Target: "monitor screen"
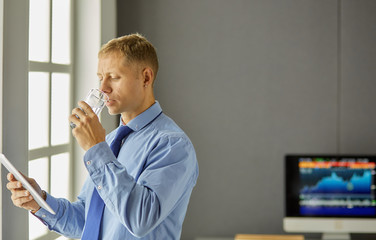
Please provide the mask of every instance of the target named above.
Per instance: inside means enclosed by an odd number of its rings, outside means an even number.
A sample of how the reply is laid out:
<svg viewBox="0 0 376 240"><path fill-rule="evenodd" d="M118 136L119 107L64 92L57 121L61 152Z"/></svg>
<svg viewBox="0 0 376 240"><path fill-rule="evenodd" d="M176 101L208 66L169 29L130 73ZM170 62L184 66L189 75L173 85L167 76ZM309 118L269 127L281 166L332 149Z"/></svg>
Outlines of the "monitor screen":
<svg viewBox="0 0 376 240"><path fill-rule="evenodd" d="M329 217L368 217L372 218L376 217L375 181L376 161L376 156L308 156L287 155L286 160L286 216Z"/></svg>
<svg viewBox="0 0 376 240"><path fill-rule="evenodd" d="M376 201L375 197L376 193L376 156L344 155L287 155L285 158L285 216L283 220L283 227L286 232L322 233L322 239L351 239L350 233L376 233Z"/></svg>

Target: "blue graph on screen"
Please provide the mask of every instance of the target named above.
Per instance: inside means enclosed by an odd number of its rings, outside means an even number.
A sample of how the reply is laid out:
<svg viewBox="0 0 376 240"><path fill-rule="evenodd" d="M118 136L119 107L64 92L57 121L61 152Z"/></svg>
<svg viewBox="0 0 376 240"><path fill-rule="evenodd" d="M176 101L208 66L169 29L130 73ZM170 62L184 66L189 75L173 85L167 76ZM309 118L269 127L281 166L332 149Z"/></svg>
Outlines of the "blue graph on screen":
<svg viewBox="0 0 376 240"><path fill-rule="evenodd" d="M345 216L369 216L374 215L376 210L375 205L375 201L373 197L373 173L374 169L360 168L332 167L330 168L300 168L300 194L299 198L300 212L302 215L319 216L336 216L340 215Z"/></svg>
<svg viewBox="0 0 376 240"><path fill-rule="evenodd" d="M338 176L335 172L332 172L330 176L324 177L320 180L319 180L315 186L305 186L299 191L303 194L316 194L320 193L325 194L331 193L356 194L371 194L372 175L370 170L363 170L363 175L357 174L355 172L347 182L343 177Z"/></svg>

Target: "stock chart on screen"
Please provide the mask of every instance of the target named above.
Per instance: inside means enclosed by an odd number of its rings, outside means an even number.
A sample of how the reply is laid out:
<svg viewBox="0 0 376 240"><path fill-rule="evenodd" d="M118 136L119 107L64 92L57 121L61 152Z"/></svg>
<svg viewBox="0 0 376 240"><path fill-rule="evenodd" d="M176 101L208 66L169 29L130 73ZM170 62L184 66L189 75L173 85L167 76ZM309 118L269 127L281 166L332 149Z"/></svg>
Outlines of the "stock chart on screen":
<svg viewBox="0 0 376 240"><path fill-rule="evenodd" d="M299 171L300 181L299 198L300 214L308 216L374 216L376 213L375 186L374 180L376 163L366 158L299 158Z"/></svg>

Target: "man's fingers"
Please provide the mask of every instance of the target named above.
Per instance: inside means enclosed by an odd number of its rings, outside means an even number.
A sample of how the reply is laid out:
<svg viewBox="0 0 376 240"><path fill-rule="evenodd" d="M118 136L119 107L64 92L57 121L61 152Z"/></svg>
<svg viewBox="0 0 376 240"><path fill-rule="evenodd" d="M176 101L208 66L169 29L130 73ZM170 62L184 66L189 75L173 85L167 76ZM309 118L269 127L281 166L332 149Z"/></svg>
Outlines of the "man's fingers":
<svg viewBox="0 0 376 240"><path fill-rule="evenodd" d="M17 181L17 180L12 173L8 173L7 176L8 181ZM22 172L18 171L26 180L29 180L29 177L23 174Z"/></svg>
<svg viewBox="0 0 376 240"><path fill-rule="evenodd" d="M14 175L12 173L8 173L7 176L8 181L11 181L15 179Z"/></svg>
<svg viewBox="0 0 376 240"><path fill-rule="evenodd" d="M22 197L14 199L14 201L12 198L14 205L15 205L19 207L21 207L25 204L31 201L33 201L33 198L30 194L30 196Z"/></svg>
<svg viewBox="0 0 376 240"><path fill-rule="evenodd" d="M17 181L13 174L9 174L8 173L7 178L9 181L6 186L10 191L12 195L11 194L11 199L13 203L15 206L29 210L37 210L40 208L38 204L35 201L30 192L25 189L22 185L20 181ZM30 178L26 176L20 172L25 178L34 188L40 192L40 188L33 178Z"/></svg>
<svg viewBox="0 0 376 240"><path fill-rule="evenodd" d="M7 174L7 178L9 181L6 186L9 190L16 189L24 189L21 182L16 179L13 174L9 173ZM28 177L21 172L18 172L30 183L31 183L35 180L33 179Z"/></svg>
<svg viewBox="0 0 376 240"><path fill-rule="evenodd" d="M75 127L80 123L80 121L75 114L71 114L73 115L70 115L68 119L69 121L69 122L73 123Z"/></svg>
<svg viewBox="0 0 376 240"><path fill-rule="evenodd" d="M17 181L10 181L12 182L8 182L6 186L8 187L6 188L10 190L17 189L18 189L22 187L22 186L21 182Z"/></svg>
<svg viewBox="0 0 376 240"><path fill-rule="evenodd" d="M72 129L74 129L83 125L90 124L90 121L91 123L93 119L98 118L91 108L86 102L82 101L81 101L77 104L81 107L79 108L75 108L72 110L72 114L69 117L69 121L73 123L76 127Z"/></svg>
<svg viewBox="0 0 376 240"><path fill-rule="evenodd" d="M82 118L86 116L86 112L82 109L78 108L74 108L72 111L72 115L78 119Z"/></svg>
<svg viewBox="0 0 376 240"><path fill-rule="evenodd" d="M82 101L81 100L78 104L80 108L74 108L72 111L72 113L69 118L70 122L74 123L77 126L79 126L80 122L85 122L89 116L89 118L96 116L96 115L91 108L86 102Z"/></svg>
<svg viewBox="0 0 376 240"><path fill-rule="evenodd" d="M19 190L17 191L12 191L12 195L11 198L12 200L16 200L20 198L30 197L31 195L29 191L25 190Z"/></svg>
<svg viewBox="0 0 376 240"><path fill-rule="evenodd" d="M28 203L34 200L34 199L30 193L29 191L25 190L16 190L12 189L11 192L12 192L11 199L14 205L18 207L23 208L23 205Z"/></svg>
<svg viewBox="0 0 376 240"><path fill-rule="evenodd" d="M95 115L95 114L92 109L87 103L83 101L79 101L78 104L81 108L88 116L92 116Z"/></svg>

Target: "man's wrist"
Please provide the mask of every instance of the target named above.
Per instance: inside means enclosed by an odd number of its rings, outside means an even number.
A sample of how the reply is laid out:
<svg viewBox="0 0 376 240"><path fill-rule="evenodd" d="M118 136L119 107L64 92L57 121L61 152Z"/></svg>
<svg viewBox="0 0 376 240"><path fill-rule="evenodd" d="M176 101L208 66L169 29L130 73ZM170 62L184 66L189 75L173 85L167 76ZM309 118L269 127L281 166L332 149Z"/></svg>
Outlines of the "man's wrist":
<svg viewBox="0 0 376 240"><path fill-rule="evenodd" d="M41 196L46 202L47 196L47 195L45 191L43 189L42 192ZM31 213L35 214L35 213L41 209L40 205L39 208L35 210L31 210Z"/></svg>
<svg viewBox="0 0 376 240"><path fill-rule="evenodd" d="M31 210L31 213L34 214L40 210L42 208L40 207L36 210Z"/></svg>
<svg viewBox="0 0 376 240"><path fill-rule="evenodd" d="M42 197L46 202L47 196L47 195L45 191L43 189L42 192Z"/></svg>

